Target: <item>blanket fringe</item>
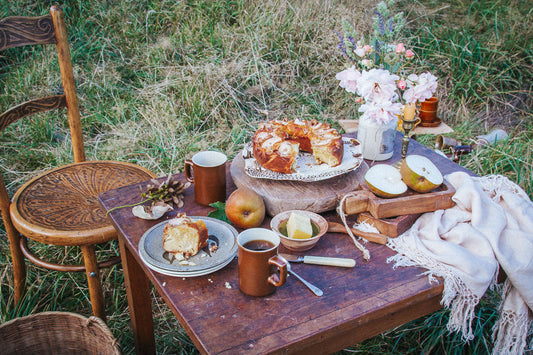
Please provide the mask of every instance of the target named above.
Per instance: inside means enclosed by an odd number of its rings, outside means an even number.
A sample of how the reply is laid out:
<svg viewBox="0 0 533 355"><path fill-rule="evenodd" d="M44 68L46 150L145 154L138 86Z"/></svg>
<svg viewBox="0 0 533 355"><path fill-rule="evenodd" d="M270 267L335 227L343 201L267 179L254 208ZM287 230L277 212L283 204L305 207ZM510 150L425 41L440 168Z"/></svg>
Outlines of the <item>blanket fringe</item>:
<svg viewBox="0 0 533 355"><path fill-rule="evenodd" d="M515 183L508 178L502 175L487 175L489 176L484 176L472 178L476 181L481 185L483 189L492 199L492 200L497 202L500 198L503 191L509 191L521 196L526 199L530 199L529 198L523 189L522 189Z"/></svg>
<svg viewBox="0 0 533 355"><path fill-rule="evenodd" d="M430 269L422 274L427 276L430 283L437 282L437 277L443 278L444 282L444 288L441 303L445 308L450 310L450 317L447 326L448 331L453 332L460 331L463 342L468 342L474 338L472 327L472 323L475 316L475 307L479 303L479 299L451 269L442 264L419 253L412 255L408 258L403 254L398 245L391 241L387 245L398 253L386 259L388 263L394 263L393 268L409 266L424 267Z"/></svg>
<svg viewBox="0 0 533 355"><path fill-rule="evenodd" d="M511 309L505 309L505 304L506 300L513 297L512 292L514 292L511 283L508 278L499 289L503 300L500 306L500 316L493 328L493 339L494 343L493 354L517 355L522 354L527 345L527 339L529 335L533 334L533 317L527 307ZM529 347L530 351L533 347L533 338Z"/></svg>
<svg viewBox="0 0 533 355"><path fill-rule="evenodd" d="M493 328L493 339L494 343L493 354L504 354L515 355L522 354L527 344L527 337L531 330L532 322L529 321L528 314L519 314L507 310L501 312L500 317Z"/></svg>

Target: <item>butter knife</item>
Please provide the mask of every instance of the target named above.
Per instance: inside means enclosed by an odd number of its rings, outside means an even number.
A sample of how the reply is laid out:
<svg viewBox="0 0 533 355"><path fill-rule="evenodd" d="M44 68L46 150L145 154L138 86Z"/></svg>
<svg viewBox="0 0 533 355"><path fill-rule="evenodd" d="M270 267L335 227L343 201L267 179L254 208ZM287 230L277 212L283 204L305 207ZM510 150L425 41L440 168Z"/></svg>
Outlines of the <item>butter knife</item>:
<svg viewBox="0 0 533 355"><path fill-rule="evenodd" d="M332 257L310 256L301 256L289 254L281 253L279 254L288 261L298 263L312 264L319 265L335 266L342 267L354 267L356 263L354 259L346 258Z"/></svg>

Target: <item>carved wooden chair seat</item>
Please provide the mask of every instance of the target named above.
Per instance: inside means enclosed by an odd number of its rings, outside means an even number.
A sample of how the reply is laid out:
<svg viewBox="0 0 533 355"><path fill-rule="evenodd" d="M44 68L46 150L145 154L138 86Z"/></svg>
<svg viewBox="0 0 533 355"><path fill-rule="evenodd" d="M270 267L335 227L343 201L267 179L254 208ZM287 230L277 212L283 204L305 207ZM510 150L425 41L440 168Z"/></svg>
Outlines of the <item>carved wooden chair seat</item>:
<svg viewBox="0 0 533 355"><path fill-rule="evenodd" d="M10 17L0 20L0 51L19 46L30 45L55 44L57 48L58 60L64 94L35 99L14 107L0 114L0 131L24 117L48 110L66 108L73 152L74 163L56 168L37 176L20 187L10 200L4 181L0 175L0 205L1 215L9 242L13 265L15 296L16 303L20 300L25 290L26 273L24 256L39 266L58 271L85 271L88 281L91 304L94 314L105 321L105 307L98 268L110 266L119 262L120 256L98 263L94 245L116 239L116 232L107 219L97 200L98 194L107 190L151 179L155 176L152 172L135 164L112 161L86 161L81 126L80 116L63 13L59 6L53 5L50 10L50 14L38 17ZM59 246L80 246L83 257L83 265L64 265L42 260L29 249L26 237L37 242Z"/></svg>

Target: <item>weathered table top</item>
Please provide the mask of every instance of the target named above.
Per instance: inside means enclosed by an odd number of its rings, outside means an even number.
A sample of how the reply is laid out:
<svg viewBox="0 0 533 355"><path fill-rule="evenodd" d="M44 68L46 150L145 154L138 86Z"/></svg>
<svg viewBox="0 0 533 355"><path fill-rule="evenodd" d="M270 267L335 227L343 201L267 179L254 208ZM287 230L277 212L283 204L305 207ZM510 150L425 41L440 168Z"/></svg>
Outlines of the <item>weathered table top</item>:
<svg viewBox="0 0 533 355"><path fill-rule="evenodd" d="M394 254L387 246L367 243L372 259L364 261L347 234L327 233L307 255L331 256L355 258L357 263L353 269L305 264L294 264L293 269L303 277L323 290L325 296L317 297L293 276L271 296L256 298L245 295L239 291L236 259L221 270L206 276L187 278L165 276L151 270L144 265L138 254L138 243L147 229L161 220L149 222L133 217L128 207L110 212L111 220L118 231L133 329L138 353L155 352L148 285L149 280L174 313L201 353L224 353L231 354L249 351L256 353L329 353L342 349L439 309L443 285L439 283L430 284L420 268L406 267L393 270L387 259ZM101 194L100 201L106 209L139 201L139 185L133 185ZM468 171L412 140L409 147L409 154L421 154L430 157L444 174L459 170ZM206 216L213 208L200 206L194 202L193 187L185 190L185 206L178 211L193 216ZM339 217L333 212L323 213L326 219L339 222ZM234 188L228 168L228 195ZM398 153L385 163L392 164L400 159ZM401 136L398 134L396 152L400 151ZM164 216L162 220L175 216L175 211ZM270 217L262 225L269 229Z"/></svg>

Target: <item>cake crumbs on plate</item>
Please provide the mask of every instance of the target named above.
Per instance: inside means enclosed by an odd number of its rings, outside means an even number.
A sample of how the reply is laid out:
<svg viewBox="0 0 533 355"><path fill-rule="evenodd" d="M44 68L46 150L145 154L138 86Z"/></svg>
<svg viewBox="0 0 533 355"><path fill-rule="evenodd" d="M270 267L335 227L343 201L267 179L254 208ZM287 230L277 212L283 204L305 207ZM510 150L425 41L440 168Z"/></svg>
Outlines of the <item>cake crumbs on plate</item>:
<svg viewBox="0 0 533 355"><path fill-rule="evenodd" d="M185 260L182 261L180 261L179 264L185 266L194 266L197 264L191 261Z"/></svg>

